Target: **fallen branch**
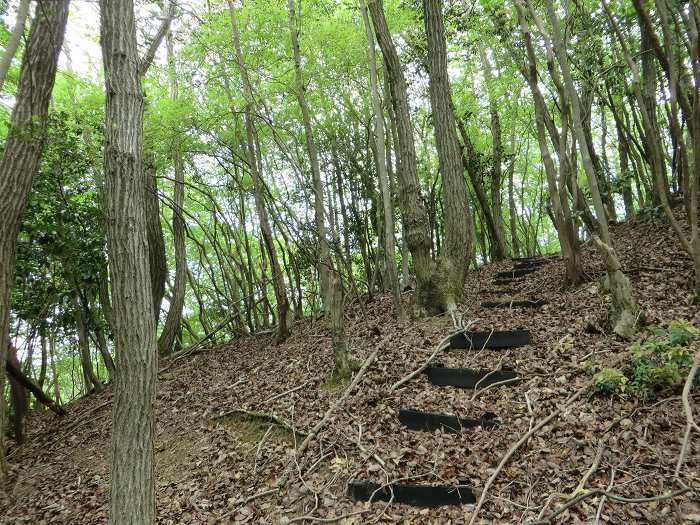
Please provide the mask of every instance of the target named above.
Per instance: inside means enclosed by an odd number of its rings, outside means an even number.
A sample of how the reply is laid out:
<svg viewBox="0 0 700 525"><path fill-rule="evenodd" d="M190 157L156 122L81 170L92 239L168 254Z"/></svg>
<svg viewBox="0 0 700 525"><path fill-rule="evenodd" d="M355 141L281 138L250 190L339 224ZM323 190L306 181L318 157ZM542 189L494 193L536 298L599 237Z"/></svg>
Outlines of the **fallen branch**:
<svg viewBox="0 0 700 525"><path fill-rule="evenodd" d="M675 491L651 497L633 498L629 498L621 496L603 489L595 489L580 494L572 498L544 519L534 521L526 522L526 525L547 525L551 524L553 519L572 507L584 500L592 497L601 496L613 501L625 503L644 503L661 501L674 498L684 494L691 490L688 486Z"/></svg>
<svg viewBox="0 0 700 525"><path fill-rule="evenodd" d="M567 408L589 388L590 383L587 383L566 400L564 404L541 421L525 434L513 445L510 448L503 457L484 487L476 507L470 518L469 525L473 525L475 523L479 513L482 508L489 490L506 464L514 454L531 436L557 416Z"/></svg>
<svg viewBox="0 0 700 525"><path fill-rule="evenodd" d="M391 386L390 391L396 390L413 379L427 369L434 359L436 358L437 354L449 347L449 342L453 336L463 331L461 330L454 332L441 340L432 353L422 366L412 372Z"/></svg>
<svg viewBox="0 0 700 525"><path fill-rule="evenodd" d="M283 474L277 482L274 488L263 491L252 495L239 502L240 507L245 505L251 501L263 497L274 494L279 494L284 488L289 480L290 474L289 475L290 468L298 459L302 457L312 441L330 420L333 414L345 401L360 381L369 367L375 360L382 346L380 344L363 363L351 382L340 397L336 400L326 412L323 417L309 432L307 436L301 444L295 449L293 457L289 460ZM227 517L229 517L235 513L234 509Z"/></svg>
<svg viewBox="0 0 700 525"><path fill-rule="evenodd" d="M281 393L275 395L263 401L262 404L265 404L284 396L290 394L303 388L310 382L308 381L305 382L298 386Z"/></svg>
<svg viewBox="0 0 700 525"><path fill-rule="evenodd" d="M700 433L700 428L694 419L693 411L689 399L690 391L692 387L696 376L700 367L700 350L695 353L692 367L686 379L682 394L682 401L687 423L683 442L680 454L677 463L674 476L678 477L686 456L690 443L690 438L693 428Z"/></svg>
<svg viewBox="0 0 700 525"><path fill-rule="evenodd" d="M237 408L212 417L212 419L218 420L237 415L254 420L267 423L281 427L294 435L306 436L306 434L295 429L282 418L274 414L265 412L251 411L241 408Z"/></svg>
<svg viewBox="0 0 700 525"><path fill-rule="evenodd" d="M42 389L26 376L22 372L8 357L6 364L6 369L9 377L10 377L16 381L23 387L34 395L37 400L59 416L65 415L65 410L52 399L45 394Z"/></svg>

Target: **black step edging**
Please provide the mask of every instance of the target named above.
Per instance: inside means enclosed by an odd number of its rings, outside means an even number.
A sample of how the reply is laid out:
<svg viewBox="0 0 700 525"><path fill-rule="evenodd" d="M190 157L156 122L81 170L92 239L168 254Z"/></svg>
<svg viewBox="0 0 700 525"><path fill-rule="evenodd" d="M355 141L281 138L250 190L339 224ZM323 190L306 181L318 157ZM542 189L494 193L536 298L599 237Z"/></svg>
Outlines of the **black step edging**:
<svg viewBox="0 0 700 525"><path fill-rule="evenodd" d="M515 285L521 284L525 281L521 278L495 278L492 284L496 286L500 286Z"/></svg>
<svg viewBox="0 0 700 525"><path fill-rule="evenodd" d="M479 427L485 428L492 428L497 426L498 422L495 418L495 414L486 412L481 418L468 418L422 411L411 409L400 409L398 419L406 427L411 430L432 432L439 429L451 433L459 433L464 429Z"/></svg>
<svg viewBox="0 0 700 525"><path fill-rule="evenodd" d="M533 269L531 268L537 269L549 263L549 261L543 260L534 260L530 261L518 261L514 263L514 269Z"/></svg>
<svg viewBox="0 0 700 525"><path fill-rule="evenodd" d="M404 484L396 483L384 486L369 481L351 480L348 484L348 492L351 498L356 501L377 501L401 503L418 507L437 507L441 506L470 504L477 503L472 487L465 485L441 485L437 486Z"/></svg>
<svg viewBox="0 0 700 525"><path fill-rule="evenodd" d="M488 308L539 308L545 305L546 301L543 299L536 299L534 300L523 300L501 301L485 301L481 303L481 307Z"/></svg>
<svg viewBox="0 0 700 525"><path fill-rule="evenodd" d="M496 273L494 277L497 279L512 279L524 276L537 271L537 268L525 268L521 269L517 269L506 271Z"/></svg>
<svg viewBox="0 0 700 525"><path fill-rule="evenodd" d="M452 336L449 349L473 349L480 350L484 348L489 349L497 349L523 347L531 343L531 335L529 331L523 330L515 330L513 331L491 331L469 332L460 332Z"/></svg>
<svg viewBox="0 0 700 525"><path fill-rule="evenodd" d="M479 294L486 295L500 294L507 295L512 295L518 293L515 289L509 289L505 288L507 289L483 289L478 292Z"/></svg>
<svg viewBox="0 0 700 525"><path fill-rule="evenodd" d="M504 369L498 370L454 368L438 367L428 367L425 371L431 383L440 386L452 386L464 388L483 388L493 384L517 378L517 374L512 370Z"/></svg>

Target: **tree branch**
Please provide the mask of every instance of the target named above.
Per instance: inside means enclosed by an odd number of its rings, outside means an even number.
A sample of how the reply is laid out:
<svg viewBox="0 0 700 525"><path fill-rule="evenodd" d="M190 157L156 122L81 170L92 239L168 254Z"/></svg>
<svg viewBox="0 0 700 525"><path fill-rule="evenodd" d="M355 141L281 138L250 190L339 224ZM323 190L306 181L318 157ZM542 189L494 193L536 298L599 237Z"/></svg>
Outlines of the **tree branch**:
<svg viewBox="0 0 700 525"><path fill-rule="evenodd" d="M146 73L153 61L158 48L163 40L170 27L171 22L174 17L175 9L175 0L170 0L169 6L167 11L158 30L144 55L139 61L138 71L140 76L143 77Z"/></svg>

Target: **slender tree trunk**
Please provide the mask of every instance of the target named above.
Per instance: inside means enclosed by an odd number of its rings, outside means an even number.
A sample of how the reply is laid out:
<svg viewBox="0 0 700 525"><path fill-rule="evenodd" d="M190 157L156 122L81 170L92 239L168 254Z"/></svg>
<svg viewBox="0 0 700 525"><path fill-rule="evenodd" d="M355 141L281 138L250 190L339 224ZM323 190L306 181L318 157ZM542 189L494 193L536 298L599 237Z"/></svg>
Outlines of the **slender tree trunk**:
<svg viewBox="0 0 700 525"><path fill-rule="evenodd" d="M94 371L91 355L89 340L89 330L87 322L87 318L80 298L76 296L74 302L78 335L79 353L83 375L85 394L90 394L93 390L99 394L104 388L101 382Z"/></svg>
<svg viewBox="0 0 700 525"><path fill-rule="evenodd" d="M503 233L503 221L501 195L503 151L501 127L497 101L493 88L493 76L490 62L487 55L485 46L479 46L480 57L483 68L491 120L491 129L493 146L492 151L491 203L494 226L494 239L491 247L493 260L503 260L507 254L507 250Z"/></svg>
<svg viewBox="0 0 700 525"><path fill-rule="evenodd" d="M344 319L344 296L342 282L338 273L334 271L329 273L331 288L329 315L330 315L332 346L335 364L334 377L342 381L349 379L353 372L357 370L357 363L353 360L345 332Z"/></svg>
<svg viewBox="0 0 700 525"><path fill-rule="evenodd" d="M146 188L149 183L144 174L143 157L143 122L144 100L140 73L144 65L138 55L133 0L100 0L101 16L101 38L106 94L106 112L104 162L108 249L110 258L116 361L111 449L111 485L110 524L153 524L156 516L153 454L154 434L153 406L156 392L157 370L156 328L149 256Z"/></svg>
<svg viewBox="0 0 700 525"><path fill-rule="evenodd" d="M611 240L605 208L599 188L597 176L590 153L583 123L581 102L577 93L571 72L560 22L551 0L546 0L547 15L552 27L552 40L554 51L558 60L563 79L565 92L572 110L573 128L578 144L582 162L588 181L593 201L602 242L595 243L600 255L606 265L613 301L613 320L614 330L620 337L631 337L636 331L638 308L635 302L629 281L625 275L621 272Z"/></svg>
<svg viewBox="0 0 700 525"><path fill-rule="evenodd" d="M324 208L323 185L320 169L318 150L314 139L310 111L305 95L306 88L303 77L299 39L298 22L295 13L295 5L294 0L288 0L289 14L289 25L293 51L296 87L296 94L301 110L305 133L306 146L311 166L314 196L314 211L316 234L319 250L319 257L317 267L319 275L321 296L324 311L326 310L329 298L329 289L328 276L330 268L330 256L324 217Z"/></svg>
<svg viewBox="0 0 700 525"><path fill-rule="evenodd" d="M13 59L15 55L21 38L23 34L30 7L31 0L21 0L17 10L15 24L0 61L0 92L2 89Z"/></svg>
<svg viewBox="0 0 700 525"><path fill-rule="evenodd" d="M256 207L263 239L270 261L274 290L277 303L277 316L278 324L277 341L282 343L289 335L288 329L287 316L289 307L284 280L284 276L280 267L264 199L265 188L259 168L256 152L255 133L253 118L253 93L246 69L241 46L235 6L233 0L228 0L233 37L233 42L239 69L246 97L245 120L247 144L247 157L254 189Z"/></svg>
<svg viewBox="0 0 700 525"><path fill-rule="evenodd" d="M175 178L173 205L173 234L175 249L175 275L169 309L158 343L158 351L161 356L170 353L181 323L182 314L184 305L187 276L187 268L185 238L185 225L182 213L185 195L183 158L180 143L176 142L173 148L172 155ZM175 68L172 35L169 30L166 40L169 70L170 94L173 101L177 101L179 97L179 88Z"/></svg>
<svg viewBox="0 0 700 525"><path fill-rule="evenodd" d="M148 154L144 163L145 187L145 196L147 235L149 251L149 263L151 282L151 288L154 316L157 327L160 316L161 303L165 293L165 284L167 276L167 266L164 237L160 217L160 207L157 184L155 161L152 154Z"/></svg>
<svg viewBox="0 0 700 525"><path fill-rule="evenodd" d="M361 13L368 42L368 59L371 91L374 115L375 128L373 136L376 144L376 162L382 201L385 267L389 287L392 293L394 301L394 312L397 318L403 318L404 314L402 305L396 260L396 250L394 234L395 227L394 222L393 202L390 190L389 178L386 161L384 119L381 104L381 97L379 93L374 33L372 31L366 8L365 0L359 0Z"/></svg>
<svg viewBox="0 0 700 525"><path fill-rule="evenodd" d="M63 41L68 11L69 0L42 2L42 9L38 9L34 17L23 58L18 86L8 134L0 164L0 251L0 363L5 363L9 342L10 303L15 271L16 243L34 177L38 167L46 133L48 107L54 82L58 57ZM7 472L4 443L5 430L3 412L0 407L0 488L5 484ZM4 392L5 384L4 368L0 366L0 392Z"/></svg>

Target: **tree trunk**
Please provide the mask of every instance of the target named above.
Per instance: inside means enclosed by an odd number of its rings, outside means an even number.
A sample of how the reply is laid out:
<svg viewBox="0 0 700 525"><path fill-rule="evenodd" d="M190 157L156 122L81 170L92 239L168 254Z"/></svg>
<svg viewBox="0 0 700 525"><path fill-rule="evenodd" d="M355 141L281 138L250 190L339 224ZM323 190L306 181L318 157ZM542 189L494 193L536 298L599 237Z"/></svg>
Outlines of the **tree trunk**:
<svg viewBox="0 0 700 525"><path fill-rule="evenodd" d="M90 394L93 390L99 394L104 388L101 382L94 371L90 350L89 337L89 330L87 321L87 317L80 298L76 296L74 301L75 313L78 335L79 352L84 384L85 394Z"/></svg>
<svg viewBox="0 0 700 525"><path fill-rule="evenodd" d="M252 89L247 73L242 52L235 8L233 0L228 0L234 48L246 98L245 121L247 145L246 149L248 163L253 184L256 209L260 223L261 231L265 247L269 256L274 290L277 303L277 319L278 323L277 342L282 343L289 335L287 317L289 306L285 286L283 273L280 267L264 199L265 189L259 169L256 151L255 132L253 119L254 101Z"/></svg>
<svg viewBox="0 0 700 525"><path fill-rule="evenodd" d="M115 380L111 448L111 487L110 524L154 524L156 514L153 453L154 435L153 405L155 400L157 375L156 327L150 268L146 200L148 181L144 175L143 156L143 121L144 103L137 47L133 0L100 0L101 16L101 38L106 94L106 111L104 160L108 250L110 258L115 344L117 371Z"/></svg>
<svg viewBox="0 0 700 525"><path fill-rule="evenodd" d="M360 0L360 8L368 44L368 58L371 93L373 106L375 127L373 136L376 144L376 164L382 201L384 242L385 268L388 284L393 296L394 312L396 317L400 319L404 317L396 260L396 250L394 234L395 229L393 200L391 195L387 165L387 154L385 146L385 134L384 121L378 84L377 65L375 49L375 40L368 17L365 0Z"/></svg>
<svg viewBox="0 0 700 525"><path fill-rule="evenodd" d="M458 139L447 68L447 57L442 8L443 4L442 0L424 0L425 26L428 39L429 74L429 88L436 143L443 183L442 187L444 220L445 227L444 252L440 260L439 266L447 278L444 301L446 309L450 311L456 308L456 303L462 298L466 273L473 254L474 230L467 186L463 171L461 159L461 150ZM440 270L435 280L442 278ZM436 286L442 285L436 281Z"/></svg>
<svg viewBox="0 0 700 525"><path fill-rule="evenodd" d="M315 224L319 253L317 268L320 282L320 287L323 309L327 310L329 291L328 275L330 268L330 256L324 217L323 183L321 177L318 150L314 138L309 107L305 95L306 87L304 83L302 68L297 23L294 0L289 0L288 4L289 12L289 26L293 51L296 87L296 94L301 110L304 127L307 152L309 156L312 174L314 197L314 212Z"/></svg>
<svg viewBox="0 0 700 525"><path fill-rule="evenodd" d="M147 233L149 252L149 262L151 281L151 288L154 316L157 327L160 316L161 303L165 293L165 284L167 276L167 264L165 250L165 244L160 217L160 208L157 185L155 161L152 155L147 155L144 167L145 177L145 198Z"/></svg>
<svg viewBox="0 0 700 525"><path fill-rule="evenodd" d="M21 0L17 10L15 24L0 61L0 92L2 89L10 67L17 50L21 38L24 32L26 21L29 11L31 0Z"/></svg>
<svg viewBox="0 0 700 525"><path fill-rule="evenodd" d="M494 225L494 239L491 247L493 260L503 260L507 254L507 250L503 233L503 222L501 196L503 151L501 127L496 97L493 91L493 77L490 62L485 51L485 46L479 46L480 57L484 73L484 77L488 98L491 121L492 149L491 206Z"/></svg>
<svg viewBox="0 0 700 525"><path fill-rule="evenodd" d="M421 196L421 190L418 178L416 156L406 84L399 57L391 37L384 13L382 0L369 0L368 9L371 15L377 39L383 55L391 92L398 142L397 157L401 159L398 169L399 191L399 199L407 245L413 259L413 267L417 283L417 296L419 305L430 311L445 309L445 304L435 304L435 287L433 281L433 263L430 256L430 240L428 218Z"/></svg>
<svg viewBox="0 0 700 525"><path fill-rule="evenodd" d="M333 376L338 380L343 381L349 379L353 372L357 370L357 364L352 357L345 332L344 321L344 296L342 282L338 273L332 271L329 275L331 287L330 304L329 312L330 318L332 346L335 365Z"/></svg>
<svg viewBox="0 0 700 525"><path fill-rule="evenodd" d="M8 134L0 164L0 261L0 363L5 363L9 341L10 303L15 271L16 243L32 184L39 162L45 138L48 107L54 82L58 57L62 46L67 18L69 0L44 2L35 14L23 58L18 86ZM3 441L5 433L4 419L0 413L0 487L5 484L7 472ZM0 367L0 392L4 392L5 384L4 368Z"/></svg>
<svg viewBox="0 0 700 525"><path fill-rule="evenodd" d="M173 147L172 156L175 178L172 225L175 250L175 275L169 309L158 343L158 351L160 355L166 355L171 351L181 323L181 319L184 305L187 276L187 268L184 219L182 213L185 195L183 158L180 144L176 143ZM168 60L170 88L172 100L177 101L179 96L179 89L174 61L172 35L169 30L166 40L166 44Z"/></svg>

